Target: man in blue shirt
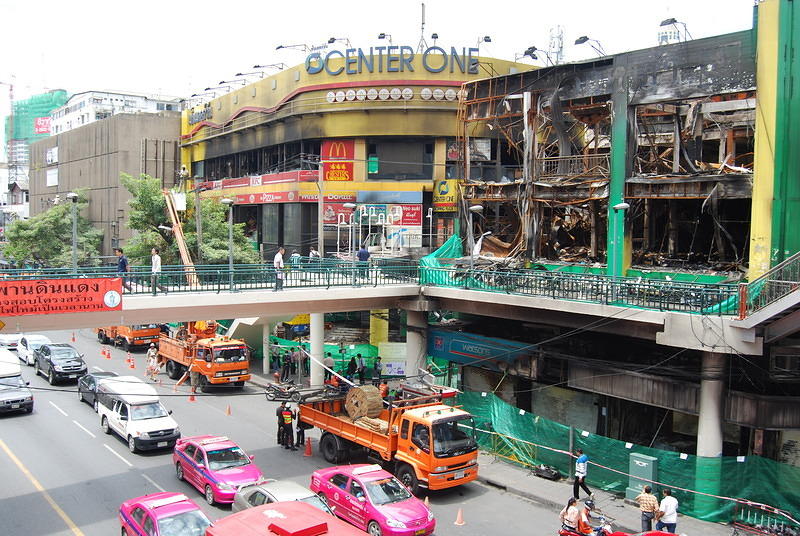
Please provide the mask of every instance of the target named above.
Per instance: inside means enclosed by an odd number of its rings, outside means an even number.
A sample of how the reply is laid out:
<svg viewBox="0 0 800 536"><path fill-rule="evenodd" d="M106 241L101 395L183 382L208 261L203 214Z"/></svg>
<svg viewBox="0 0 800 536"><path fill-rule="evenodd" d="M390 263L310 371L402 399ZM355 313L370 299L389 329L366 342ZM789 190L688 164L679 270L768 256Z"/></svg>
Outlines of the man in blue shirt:
<svg viewBox="0 0 800 536"><path fill-rule="evenodd" d="M129 263L127 257L123 253L123 248L115 248L114 252L118 259L117 264L117 271L122 279L122 284L128 291L132 291L131 286L127 279L126 275L130 270Z"/></svg>
<svg viewBox="0 0 800 536"><path fill-rule="evenodd" d="M368 269L368 261L370 257L370 254L364 245L361 246L356 255L359 262L360 268L359 272L361 277L366 277Z"/></svg>
<svg viewBox="0 0 800 536"><path fill-rule="evenodd" d="M585 482L585 477L587 476L589 459L587 455L583 453L583 449L576 449L575 477L573 487L573 496L577 499L579 499L579 492L581 488L593 499L594 497Z"/></svg>

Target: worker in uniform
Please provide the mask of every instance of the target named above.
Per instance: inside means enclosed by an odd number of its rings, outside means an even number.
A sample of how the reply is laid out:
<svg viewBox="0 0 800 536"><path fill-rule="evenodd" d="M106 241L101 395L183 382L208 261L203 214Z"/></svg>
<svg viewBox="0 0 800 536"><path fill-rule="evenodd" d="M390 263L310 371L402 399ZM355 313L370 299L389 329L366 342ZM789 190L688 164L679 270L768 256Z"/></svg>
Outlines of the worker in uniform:
<svg viewBox="0 0 800 536"><path fill-rule="evenodd" d="M284 448L288 450L296 451L297 449L294 444L293 424L295 417L295 413L291 408L291 406L287 404L281 413L284 430L283 434L284 436Z"/></svg>
<svg viewBox="0 0 800 536"><path fill-rule="evenodd" d="M282 414L286 406L286 402L282 401L276 410L277 424L277 445L283 445L284 441L283 432L284 434L283 418Z"/></svg>

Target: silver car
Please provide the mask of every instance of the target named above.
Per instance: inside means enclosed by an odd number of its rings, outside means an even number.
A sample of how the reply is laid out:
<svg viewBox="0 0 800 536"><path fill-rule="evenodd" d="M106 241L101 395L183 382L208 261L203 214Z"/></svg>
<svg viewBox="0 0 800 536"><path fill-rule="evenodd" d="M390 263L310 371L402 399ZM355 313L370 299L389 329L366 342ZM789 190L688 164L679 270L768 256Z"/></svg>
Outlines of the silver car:
<svg viewBox="0 0 800 536"><path fill-rule="evenodd" d="M277 481L273 479L266 479L240 488L235 495L232 507L232 512L236 512L264 504L288 501L300 501L308 503L329 514L333 515L332 511L319 497L306 487L291 481Z"/></svg>
<svg viewBox="0 0 800 536"><path fill-rule="evenodd" d="M34 352L43 345L51 343L51 340L44 335L32 334L22 336L17 347L17 352L18 358L30 366L33 366L35 359Z"/></svg>
<svg viewBox="0 0 800 536"><path fill-rule="evenodd" d="M3 348L16 351L20 340L24 335L20 333L16 333L14 334L0 334L0 348Z"/></svg>

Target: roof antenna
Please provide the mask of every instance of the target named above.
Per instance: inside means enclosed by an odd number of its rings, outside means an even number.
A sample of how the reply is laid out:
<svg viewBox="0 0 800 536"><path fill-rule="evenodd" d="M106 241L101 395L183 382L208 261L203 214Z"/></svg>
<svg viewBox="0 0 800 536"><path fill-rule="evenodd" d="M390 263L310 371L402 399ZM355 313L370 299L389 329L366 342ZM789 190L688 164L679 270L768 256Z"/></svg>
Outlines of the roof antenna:
<svg viewBox="0 0 800 536"><path fill-rule="evenodd" d="M421 4L421 13L422 17L421 22L421 36L417 51L419 53L423 53L428 47L424 36L425 34L424 27L425 29L425 4L423 1Z"/></svg>

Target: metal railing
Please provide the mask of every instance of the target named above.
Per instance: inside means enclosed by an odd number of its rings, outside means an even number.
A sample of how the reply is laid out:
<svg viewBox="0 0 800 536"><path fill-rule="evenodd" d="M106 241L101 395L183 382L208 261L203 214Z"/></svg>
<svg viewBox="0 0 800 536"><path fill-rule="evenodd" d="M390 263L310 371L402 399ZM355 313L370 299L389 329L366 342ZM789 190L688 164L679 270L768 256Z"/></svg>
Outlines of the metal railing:
<svg viewBox="0 0 800 536"><path fill-rule="evenodd" d="M735 314L738 306L738 289L736 285L726 284L705 284L588 274L571 274L542 271L502 271L472 270L449 268L426 268L420 272L420 284L477 290L518 295L536 296L557 299L668 311L721 315Z"/></svg>
<svg viewBox="0 0 800 536"><path fill-rule="evenodd" d="M588 155L582 155L538 158L533 165L537 167L536 171L539 177L568 177L573 176L602 177L608 177L610 168L610 156L607 154L592 154Z"/></svg>
<svg viewBox="0 0 800 536"><path fill-rule="evenodd" d="M739 284L739 318L743 319L750 315L800 288L800 251L772 268L761 276L750 282Z"/></svg>

